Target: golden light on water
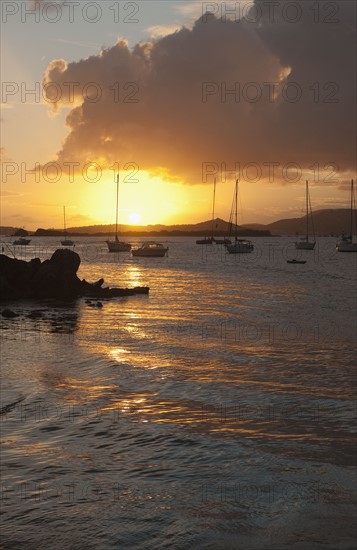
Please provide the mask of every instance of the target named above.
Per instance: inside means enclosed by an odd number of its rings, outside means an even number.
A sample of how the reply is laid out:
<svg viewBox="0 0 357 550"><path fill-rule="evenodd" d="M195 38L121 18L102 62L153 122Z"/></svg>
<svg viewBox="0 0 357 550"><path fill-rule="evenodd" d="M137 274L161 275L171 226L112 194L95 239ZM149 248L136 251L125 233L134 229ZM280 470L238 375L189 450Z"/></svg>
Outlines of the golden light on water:
<svg viewBox="0 0 357 550"><path fill-rule="evenodd" d="M133 266L128 266L125 271L125 277L128 282L128 285L133 287L142 285L142 271L139 267Z"/></svg>
<svg viewBox="0 0 357 550"><path fill-rule="evenodd" d="M118 348L110 351L110 354L113 359L117 362L119 363L124 362L125 355L129 354L130 352L127 350L123 348Z"/></svg>

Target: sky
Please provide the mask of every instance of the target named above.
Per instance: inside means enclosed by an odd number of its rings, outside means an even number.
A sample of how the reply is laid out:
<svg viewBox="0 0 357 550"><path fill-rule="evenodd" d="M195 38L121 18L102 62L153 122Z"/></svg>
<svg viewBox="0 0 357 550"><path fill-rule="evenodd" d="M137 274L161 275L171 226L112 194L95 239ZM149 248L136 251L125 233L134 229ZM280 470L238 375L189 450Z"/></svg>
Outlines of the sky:
<svg viewBox="0 0 357 550"><path fill-rule="evenodd" d="M273 5L261 0L235 2L125 1L26 0L1 2L1 224L31 229L62 226L62 211L65 204L68 226L114 223L115 214L115 179L120 176L119 220L125 224L163 224L194 223L211 218L214 178L217 183L215 214L228 220L236 176L239 180L239 223L267 223L304 214L305 179L309 180L313 209L348 207L350 179L356 179L356 3L351 1L327 2L277 0Z"/></svg>

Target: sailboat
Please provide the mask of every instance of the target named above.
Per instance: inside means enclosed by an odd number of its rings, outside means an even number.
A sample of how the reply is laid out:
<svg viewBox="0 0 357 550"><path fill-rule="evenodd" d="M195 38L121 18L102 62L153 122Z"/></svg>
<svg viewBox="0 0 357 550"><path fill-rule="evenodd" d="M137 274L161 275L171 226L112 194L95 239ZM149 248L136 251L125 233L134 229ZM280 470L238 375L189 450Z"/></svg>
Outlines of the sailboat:
<svg viewBox="0 0 357 550"><path fill-rule="evenodd" d="M115 238L113 241L109 240L105 241L108 247L109 252L127 252L131 250L131 244L126 242L120 241L119 242L118 235L118 208L119 188L119 174L117 177L117 182L116 205L116 221L115 234Z"/></svg>
<svg viewBox="0 0 357 550"><path fill-rule="evenodd" d="M228 253L233 254L250 253L254 250L254 246L251 241L243 239L238 239L237 235L238 227L238 179L236 179L234 196L231 214L230 219L230 228L231 230L234 215L235 233L233 244L225 244Z"/></svg>
<svg viewBox="0 0 357 550"><path fill-rule="evenodd" d="M337 251L342 252L357 252L357 242L353 242L353 212L355 215L355 223L357 226L357 222L355 206L355 199L354 195L353 180L351 180L351 189L350 212L350 235L346 236L342 235L341 240L337 243L336 247Z"/></svg>
<svg viewBox="0 0 357 550"><path fill-rule="evenodd" d="M298 242L295 242L295 248L299 250L313 250L316 244L314 231L313 224L312 214L311 203L308 186L308 182L306 179L306 236ZM313 235L313 240L309 241L309 210L310 208L310 213L312 225Z"/></svg>
<svg viewBox="0 0 357 550"><path fill-rule="evenodd" d="M214 222L215 202L216 182L216 178L214 178L213 198L212 218L212 226L211 237L206 237L203 239L196 240L196 244L200 245L211 244L215 241L214 236Z"/></svg>
<svg viewBox="0 0 357 550"><path fill-rule="evenodd" d="M61 240L61 245L64 246L73 246L74 244L74 243L71 239L67 238L66 222L65 207L66 206L63 206L64 222L64 238L65 239Z"/></svg>

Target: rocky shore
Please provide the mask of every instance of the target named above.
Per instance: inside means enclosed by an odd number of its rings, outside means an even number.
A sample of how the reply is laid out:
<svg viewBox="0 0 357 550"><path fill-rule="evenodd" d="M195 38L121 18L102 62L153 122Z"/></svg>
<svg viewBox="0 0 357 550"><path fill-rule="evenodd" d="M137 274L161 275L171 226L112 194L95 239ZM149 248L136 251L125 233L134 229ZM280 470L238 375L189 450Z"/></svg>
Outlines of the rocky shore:
<svg viewBox="0 0 357 550"><path fill-rule="evenodd" d="M73 300L77 298L84 297L99 299L150 293L148 287L135 287L130 289L112 288L103 288L104 278L92 284L78 278L77 273L81 260L77 253L68 249L57 249L50 259L42 262L39 258L35 258L28 262L16 259L0 254L0 300L39 299Z"/></svg>

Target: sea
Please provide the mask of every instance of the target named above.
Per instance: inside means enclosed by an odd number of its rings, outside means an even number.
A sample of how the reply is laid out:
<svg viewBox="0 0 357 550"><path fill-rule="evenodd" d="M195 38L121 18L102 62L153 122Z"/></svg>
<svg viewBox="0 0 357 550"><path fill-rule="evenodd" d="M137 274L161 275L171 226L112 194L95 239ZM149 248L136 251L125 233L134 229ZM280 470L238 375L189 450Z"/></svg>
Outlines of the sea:
<svg viewBox="0 0 357 550"><path fill-rule="evenodd" d="M75 251L82 257L78 275L91 283L103 277L107 287L150 286L149 294L89 302L82 298L72 303L44 301L2 302L0 309L11 308L18 316L11 319L1 317L1 548L8 550L113 550L237 550L351 550L356 548L356 278L357 254L337 253L333 237L319 237L314 251L295 251L294 237L270 237L252 238L255 248L252 254L229 255L220 245L197 245L193 237L169 237L159 240L170 248L166 258L134 258L128 253L110 254L102 238L75 237ZM33 238L29 246L15 248L19 259L49 258L60 245L58 238ZM13 254L9 238L2 238L5 254ZM287 259L306 259L306 264L288 264ZM150 239L132 238L133 246Z"/></svg>

